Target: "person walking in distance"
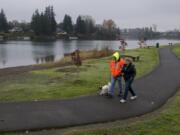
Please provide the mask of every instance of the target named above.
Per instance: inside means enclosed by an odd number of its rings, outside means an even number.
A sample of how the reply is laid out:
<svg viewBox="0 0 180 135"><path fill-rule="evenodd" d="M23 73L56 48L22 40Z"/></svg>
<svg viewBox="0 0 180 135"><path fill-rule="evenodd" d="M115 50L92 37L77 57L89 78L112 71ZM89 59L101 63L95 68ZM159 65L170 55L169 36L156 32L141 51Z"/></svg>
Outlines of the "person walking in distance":
<svg viewBox="0 0 180 135"><path fill-rule="evenodd" d="M120 40L121 46L119 48L123 56L124 54L126 49L127 43L124 39L122 40Z"/></svg>

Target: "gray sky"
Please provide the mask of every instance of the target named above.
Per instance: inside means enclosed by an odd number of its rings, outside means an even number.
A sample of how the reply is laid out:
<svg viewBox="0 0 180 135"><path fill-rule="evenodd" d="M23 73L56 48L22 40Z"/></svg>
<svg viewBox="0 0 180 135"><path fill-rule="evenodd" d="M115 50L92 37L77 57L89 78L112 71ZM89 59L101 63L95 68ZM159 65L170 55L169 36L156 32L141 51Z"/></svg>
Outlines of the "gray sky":
<svg viewBox="0 0 180 135"><path fill-rule="evenodd" d="M180 29L180 0L0 0L0 8L4 9L9 20L13 20L16 19L21 21L22 20L30 21L32 14L37 8L43 10L45 6L52 5L54 6L56 14L56 18L58 22L63 20L64 14L68 14L72 16L74 23L77 15L89 15L93 16L97 23L102 23L104 19L113 19L120 28L132 28L137 27L150 26L153 24L157 24L160 31L164 31L177 28Z"/></svg>

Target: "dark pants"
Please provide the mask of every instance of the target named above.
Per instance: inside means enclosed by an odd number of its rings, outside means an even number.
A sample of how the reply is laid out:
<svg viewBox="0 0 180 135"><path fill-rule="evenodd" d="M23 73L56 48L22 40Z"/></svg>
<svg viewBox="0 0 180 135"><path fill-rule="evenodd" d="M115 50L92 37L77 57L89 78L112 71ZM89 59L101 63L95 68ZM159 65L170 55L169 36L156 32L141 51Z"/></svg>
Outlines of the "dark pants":
<svg viewBox="0 0 180 135"><path fill-rule="evenodd" d="M130 93L134 96L136 96L135 92L133 91L132 86L133 80L126 80L125 83L125 89L124 98L122 99L126 100L128 96L128 92L130 91Z"/></svg>

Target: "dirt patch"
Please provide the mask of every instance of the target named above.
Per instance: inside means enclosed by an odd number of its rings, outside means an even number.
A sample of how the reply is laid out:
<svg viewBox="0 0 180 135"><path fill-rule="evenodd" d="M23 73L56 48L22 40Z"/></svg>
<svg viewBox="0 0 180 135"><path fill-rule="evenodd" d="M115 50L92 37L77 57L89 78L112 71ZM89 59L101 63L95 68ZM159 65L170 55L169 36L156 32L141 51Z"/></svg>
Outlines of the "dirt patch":
<svg viewBox="0 0 180 135"><path fill-rule="evenodd" d="M86 66L84 67L91 68L95 68L96 66L91 64L87 64L83 66Z"/></svg>
<svg viewBox="0 0 180 135"><path fill-rule="evenodd" d="M81 67L80 68L76 67L67 67L65 68L61 68L56 70L56 72L70 73L75 73L85 71L87 71L87 68Z"/></svg>
<svg viewBox="0 0 180 135"><path fill-rule="evenodd" d="M72 82L74 83L72 84L77 85L83 85L87 82L84 80L76 80Z"/></svg>
<svg viewBox="0 0 180 135"><path fill-rule="evenodd" d="M64 82L66 79L61 77L55 77L57 78L52 78L47 81L46 84L51 85L49 84L58 83L56 82L60 83Z"/></svg>

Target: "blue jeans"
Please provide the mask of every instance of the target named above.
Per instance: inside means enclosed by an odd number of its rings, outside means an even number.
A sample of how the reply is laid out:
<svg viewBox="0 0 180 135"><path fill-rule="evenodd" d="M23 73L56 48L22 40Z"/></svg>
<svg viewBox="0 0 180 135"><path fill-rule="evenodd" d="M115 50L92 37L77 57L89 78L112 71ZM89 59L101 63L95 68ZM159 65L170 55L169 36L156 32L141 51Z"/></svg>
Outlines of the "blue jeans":
<svg viewBox="0 0 180 135"><path fill-rule="evenodd" d="M133 79L132 79L125 81L125 91L123 99L126 100L127 98L129 90L130 92L133 96L137 96L136 95L132 88Z"/></svg>
<svg viewBox="0 0 180 135"><path fill-rule="evenodd" d="M122 76L117 76L119 77L112 77L111 81L111 85L109 93L113 96L114 96L114 90L116 82L117 81L118 81L119 89L119 93L121 96L122 92Z"/></svg>

